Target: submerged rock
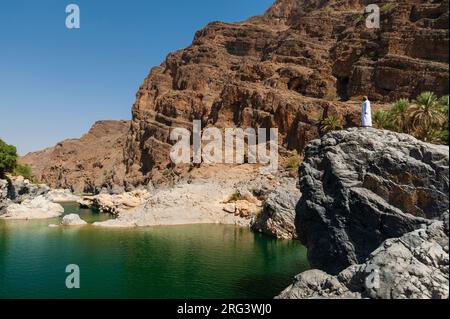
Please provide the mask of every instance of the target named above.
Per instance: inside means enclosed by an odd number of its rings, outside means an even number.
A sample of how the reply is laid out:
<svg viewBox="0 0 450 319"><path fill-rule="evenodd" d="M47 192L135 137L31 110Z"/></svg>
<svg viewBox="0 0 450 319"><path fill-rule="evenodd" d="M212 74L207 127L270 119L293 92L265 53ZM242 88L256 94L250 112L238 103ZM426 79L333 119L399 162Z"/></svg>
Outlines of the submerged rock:
<svg viewBox="0 0 450 319"><path fill-rule="evenodd" d="M396 238L430 224L435 220L442 220L449 206L449 147L426 144L408 135L373 129L349 129L328 134L320 140L313 141L307 149L305 161L301 168L300 186L303 195L297 208L296 223L299 238L308 248L308 255L311 266L335 275L350 265L363 263L367 257L387 239Z"/></svg>
<svg viewBox="0 0 450 319"><path fill-rule="evenodd" d="M19 220L24 219L46 219L61 216L65 209L59 204L54 203L48 200L43 196L39 196L32 199L26 199L23 203L19 204L13 204L9 205L6 209L6 213L0 216L0 218L5 219L15 219Z"/></svg>
<svg viewBox="0 0 450 319"><path fill-rule="evenodd" d="M87 225L87 222L86 222L80 218L81 217L77 214L71 214L63 217L61 224L63 226L78 226Z"/></svg>

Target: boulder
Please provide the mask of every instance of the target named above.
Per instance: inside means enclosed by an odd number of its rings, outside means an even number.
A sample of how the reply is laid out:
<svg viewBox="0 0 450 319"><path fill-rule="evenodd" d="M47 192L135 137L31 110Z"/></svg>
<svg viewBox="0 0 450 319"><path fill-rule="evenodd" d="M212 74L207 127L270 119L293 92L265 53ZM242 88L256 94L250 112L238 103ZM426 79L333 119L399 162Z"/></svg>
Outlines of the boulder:
<svg viewBox="0 0 450 319"><path fill-rule="evenodd" d="M42 184L35 184L21 176L15 177L10 177L9 193L8 194L9 198L16 203L20 203L28 199L32 199L42 195L46 195L50 190L49 186Z"/></svg>
<svg viewBox="0 0 450 319"><path fill-rule="evenodd" d="M80 198L80 197L75 195L68 189L56 189L48 192L45 196L47 199L53 202L76 202L81 199Z"/></svg>
<svg viewBox="0 0 450 319"><path fill-rule="evenodd" d="M0 179L0 215L1 215L5 212L7 207L10 203L10 201L8 197L8 181L3 179Z"/></svg>
<svg viewBox="0 0 450 319"><path fill-rule="evenodd" d="M294 284L281 293L277 298L282 299L329 298L348 298L397 299L449 299L449 262L448 229L444 231L444 224L440 221L431 225L404 235L400 238L390 239L384 242L378 249L373 252L362 265L353 265L344 270L335 277L319 270L313 270L303 273L296 277Z"/></svg>
<svg viewBox="0 0 450 319"><path fill-rule="evenodd" d="M77 214L71 214L63 217L61 224L63 226L78 226L87 225L87 222L86 222L80 218L81 217Z"/></svg>
<svg viewBox="0 0 450 319"><path fill-rule="evenodd" d="M32 199L26 199L23 203L19 204L13 204L9 205L6 209L6 213L0 216L0 218L5 219L12 219L16 220L29 219L45 219L57 217L62 215L65 209L59 204L54 203L50 201L43 196L39 196Z"/></svg>
<svg viewBox="0 0 450 319"><path fill-rule="evenodd" d="M337 274L351 265L360 264L387 239L400 237L432 223L436 220L444 220L449 206L449 146L440 146L423 143L408 135L373 129L349 129L330 133L319 140L314 141L307 147L305 160L300 170L300 183L302 195L296 211L296 226L299 238L308 247L308 256L311 266L332 274Z"/></svg>
<svg viewBox="0 0 450 319"><path fill-rule="evenodd" d="M252 226L252 229L281 239L293 239L297 238L294 221L295 221L295 207L301 196L300 190L297 187L297 181L292 178L284 178L280 180L280 185L271 192L270 192L266 201L261 215L257 218Z"/></svg>
<svg viewBox="0 0 450 319"><path fill-rule="evenodd" d="M114 215L118 215L122 212L145 205L146 200L151 196L147 190L137 190L132 192L124 193L118 195L102 194L94 196L87 196L82 198L78 202L82 207L89 208L96 210L102 213L108 213Z"/></svg>

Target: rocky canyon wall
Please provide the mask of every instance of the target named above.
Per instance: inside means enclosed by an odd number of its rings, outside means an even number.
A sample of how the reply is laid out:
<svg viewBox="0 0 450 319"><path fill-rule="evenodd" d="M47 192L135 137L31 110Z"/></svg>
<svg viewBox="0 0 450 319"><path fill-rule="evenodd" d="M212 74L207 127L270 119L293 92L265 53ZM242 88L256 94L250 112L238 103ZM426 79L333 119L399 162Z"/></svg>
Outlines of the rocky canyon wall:
<svg viewBox="0 0 450 319"><path fill-rule="evenodd" d="M130 126L112 150L114 159L123 162L124 171L119 171L111 182L130 185L137 185L162 179L161 171L172 165L168 156L171 147L170 132L174 127L191 128L193 119L202 121L203 127L250 127L279 128L281 148L303 151L309 141L320 136L320 122L331 114L338 117L346 127L359 126L360 95L369 95L375 102L375 107L401 97L414 98L422 91L431 90L440 95L448 94L448 0L430 1L419 0L409 1L317 0L277 0L265 14L239 23L212 22L196 33L191 46L170 54L161 65L153 68L137 92ZM366 29L364 9L369 2L378 4L381 11L381 24L379 29ZM80 169L70 163L39 176L51 185ZM89 177L88 185L102 183L107 179L93 177L95 168L81 163L84 174ZM29 162L40 171L46 156L34 156L34 160ZM103 166L104 157L100 156L97 160ZM69 181L58 186L71 186ZM72 162L83 160L73 157Z"/></svg>

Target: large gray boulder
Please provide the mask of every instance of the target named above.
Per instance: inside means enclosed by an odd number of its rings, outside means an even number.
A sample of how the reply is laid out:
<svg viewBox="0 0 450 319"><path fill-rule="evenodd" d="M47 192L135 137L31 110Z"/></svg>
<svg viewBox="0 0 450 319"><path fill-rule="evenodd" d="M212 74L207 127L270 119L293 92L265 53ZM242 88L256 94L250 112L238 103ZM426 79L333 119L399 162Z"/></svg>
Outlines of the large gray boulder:
<svg viewBox="0 0 450 319"><path fill-rule="evenodd" d="M43 196L38 196L38 197L26 199L20 204L12 204L7 207L4 214L0 215L0 219L21 220L44 219L54 218L59 216L63 214L64 208L60 204L54 203L48 200Z"/></svg>
<svg viewBox="0 0 450 319"><path fill-rule="evenodd" d="M297 276L294 283L279 295L279 299L335 298L343 298L402 299L449 299L449 258L448 229L444 230L444 224L440 221L429 226L407 234L399 238L387 240L369 256L364 264L350 266L335 277L319 270L313 270L305 272Z"/></svg>
<svg viewBox="0 0 450 319"><path fill-rule="evenodd" d="M436 220L444 220L444 213L449 209L449 148L424 143L408 135L373 129L351 129L330 133L319 140L313 141L307 149L304 163L300 171L300 182L302 197L296 208L296 227L300 240L308 247L308 258L312 267L335 275L352 265L363 264L373 251L388 239L402 237L403 235L432 224Z"/></svg>
<svg viewBox="0 0 450 319"><path fill-rule="evenodd" d="M0 179L0 215L1 215L6 212L6 209L7 207L10 203L10 201L8 197L8 181L5 179Z"/></svg>
<svg viewBox="0 0 450 319"><path fill-rule="evenodd" d="M44 184L35 184L21 176L11 177L10 182L9 188L9 192L8 197L15 203L20 203L28 199L32 199L41 196L46 195L50 191L50 187Z"/></svg>
<svg viewBox="0 0 450 319"><path fill-rule="evenodd" d="M300 191L297 187L297 181L292 178L281 178L279 186L269 193L264 205L262 213L252 225L252 229L281 239L295 239L297 236L294 223L295 219L295 207L299 200L301 195Z"/></svg>

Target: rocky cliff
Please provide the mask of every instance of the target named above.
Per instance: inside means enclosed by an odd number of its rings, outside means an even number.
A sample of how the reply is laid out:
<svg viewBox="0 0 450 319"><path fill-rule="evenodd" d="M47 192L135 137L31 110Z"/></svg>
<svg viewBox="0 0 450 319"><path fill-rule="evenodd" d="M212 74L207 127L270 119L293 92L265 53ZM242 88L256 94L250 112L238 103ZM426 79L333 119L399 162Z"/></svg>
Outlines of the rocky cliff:
<svg viewBox="0 0 450 319"><path fill-rule="evenodd" d="M375 1L381 8L381 29L366 29L364 15L365 1L352 0L334 1L278 0L264 15L239 23L212 22L197 33L190 47L170 54L162 65L153 68L140 88L132 111L133 119L126 147L126 161L128 177L135 183L157 177L158 171L170 165L168 155L170 147L169 132L172 127L191 127L193 119L202 120L203 126L228 127L277 127L280 131L281 145L302 152L309 141L320 136L319 123L329 115L337 115L346 127L359 125L359 103L348 102L368 93L374 101L387 102L400 97L415 98L421 91L432 90L439 94L448 94L448 1Z"/></svg>
<svg viewBox="0 0 450 319"><path fill-rule="evenodd" d="M380 29L366 29L364 11L367 0L278 0L265 14L239 23L212 22L196 33L191 46L170 54L162 64L152 69L136 94L136 101L132 109L132 123L123 145L116 145L110 155L118 161L122 160L127 170L112 177L109 173L114 164L104 162L102 155L88 159L81 157L69 165L57 155L56 168L48 164L55 151L51 150L26 158L45 182L62 187L70 186L90 190L108 181L137 185L162 179L161 172L171 165L169 153L172 143L169 139L170 130L175 127L191 128L193 119L201 120L204 127L277 127L280 132L280 145L303 152L308 142L320 136L320 122L331 114L338 117L345 127L359 126L360 95L368 95L376 102L375 107L401 97L414 98L422 91L431 90L440 95L448 94L448 0L427 1L423 0L385 1L369 1L379 5L381 13Z"/></svg>
<svg viewBox="0 0 450 319"><path fill-rule="evenodd" d="M98 192L103 188L111 188L115 186L117 192L123 191L125 170L123 151L127 134L131 123L127 121L101 121L94 124L88 133L79 139L66 140L51 148L38 152L28 154L21 158L21 162L31 165L37 179L46 183L53 188L70 188L78 193L89 193Z"/></svg>
<svg viewBox="0 0 450 319"><path fill-rule="evenodd" d="M448 220L449 198L449 146L439 146L423 143L408 135L372 129L349 129L328 134L321 139L313 141L307 148L305 161L300 170L300 184L302 195L296 210L296 229L300 239L308 249L308 258L312 268L319 269L299 276L293 285L279 297L290 298L322 296L328 297L419 298L448 298ZM371 275L377 275L378 286L370 287L365 280Z"/></svg>

